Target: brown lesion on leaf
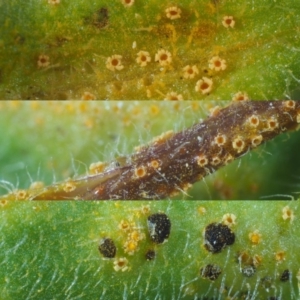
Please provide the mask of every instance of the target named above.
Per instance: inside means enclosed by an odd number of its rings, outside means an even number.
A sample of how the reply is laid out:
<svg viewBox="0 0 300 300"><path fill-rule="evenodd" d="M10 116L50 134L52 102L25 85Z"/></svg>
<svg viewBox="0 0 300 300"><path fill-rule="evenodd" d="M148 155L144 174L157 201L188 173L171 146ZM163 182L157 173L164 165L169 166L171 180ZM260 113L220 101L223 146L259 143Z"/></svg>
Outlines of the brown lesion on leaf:
<svg viewBox="0 0 300 300"><path fill-rule="evenodd" d="M176 37L176 30L174 26L170 24L162 24L159 26L155 26L151 27L151 33L160 36L158 37L163 37L167 39L172 39L175 35Z"/></svg>
<svg viewBox="0 0 300 300"><path fill-rule="evenodd" d="M46 44L49 48L63 47L65 45L69 42L73 40L73 38L65 35L54 35L56 36L52 36L47 39Z"/></svg>
<svg viewBox="0 0 300 300"><path fill-rule="evenodd" d="M107 8L106 7L102 7L92 14L92 16L88 17L85 18L85 22L86 24L90 24L99 29L103 29L107 27L109 24L109 13Z"/></svg>
<svg viewBox="0 0 300 300"><path fill-rule="evenodd" d="M195 25L192 29L191 34L194 39L200 39L198 40L209 39L213 39L214 37L214 33L215 35L217 31L217 27L214 23L206 21L202 21L201 23Z"/></svg>

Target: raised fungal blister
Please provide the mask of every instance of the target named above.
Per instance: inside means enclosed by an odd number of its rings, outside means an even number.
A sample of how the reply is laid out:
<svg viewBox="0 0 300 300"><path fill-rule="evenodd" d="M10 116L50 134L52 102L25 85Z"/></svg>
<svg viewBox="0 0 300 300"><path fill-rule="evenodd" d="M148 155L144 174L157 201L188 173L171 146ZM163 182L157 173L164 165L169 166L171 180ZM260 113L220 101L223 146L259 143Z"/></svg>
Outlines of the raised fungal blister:
<svg viewBox="0 0 300 300"><path fill-rule="evenodd" d="M207 77L202 77L202 79L198 80L195 87L195 91L197 92L201 92L203 94L207 94L211 92L213 84L213 80Z"/></svg>

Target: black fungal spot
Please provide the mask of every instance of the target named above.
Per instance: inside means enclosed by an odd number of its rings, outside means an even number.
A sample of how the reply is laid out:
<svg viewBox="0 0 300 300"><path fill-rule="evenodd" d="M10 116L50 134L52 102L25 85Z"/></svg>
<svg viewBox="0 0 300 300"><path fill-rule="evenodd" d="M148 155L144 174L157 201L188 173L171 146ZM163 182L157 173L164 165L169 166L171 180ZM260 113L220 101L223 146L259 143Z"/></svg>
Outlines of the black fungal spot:
<svg viewBox="0 0 300 300"><path fill-rule="evenodd" d="M285 282L289 280L290 276L290 272L287 268L286 270L284 270L280 277L280 281Z"/></svg>
<svg viewBox="0 0 300 300"><path fill-rule="evenodd" d="M162 243L168 238L170 234L171 224L170 220L166 214L162 213L156 213L156 214L149 215L147 225L148 223L148 230L152 241L158 244Z"/></svg>
<svg viewBox="0 0 300 300"><path fill-rule="evenodd" d="M221 273L221 270L219 266L211 264L209 264L204 267L200 269L200 275L204 278L206 278L213 281L217 279Z"/></svg>
<svg viewBox="0 0 300 300"><path fill-rule="evenodd" d="M255 274L256 270L256 268L255 267L250 265L251 266L246 266L242 268L242 274L247 277L251 277Z"/></svg>
<svg viewBox="0 0 300 300"><path fill-rule="evenodd" d="M103 238L100 242L99 246L98 248L101 254L106 258L114 258L116 254L116 247L112 239L108 238Z"/></svg>
<svg viewBox="0 0 300 300"><path fill-rule="evenodd" d="M145 256L146 260L147 260L149 261L154 259L156 255L155 251L151 249L150 249L146 252Z"/></svg>
<svg viewBox="0 0 300 300"><path fill-rule="evenodd" d="M226 225L219 223L210 223L205 229L204 239L205 239L204 245L206 249L210 252L215 253L219 253L224 248L228 245L232 245L234 243L235 239L235 235L233 231Z"/></svg>

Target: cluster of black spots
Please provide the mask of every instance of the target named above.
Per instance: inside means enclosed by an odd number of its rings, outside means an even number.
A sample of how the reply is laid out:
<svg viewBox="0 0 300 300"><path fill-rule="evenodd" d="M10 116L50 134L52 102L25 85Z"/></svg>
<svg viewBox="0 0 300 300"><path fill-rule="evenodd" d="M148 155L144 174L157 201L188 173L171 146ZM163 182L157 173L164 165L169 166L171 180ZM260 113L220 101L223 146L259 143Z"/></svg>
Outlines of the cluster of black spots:
<svg viewBox="0 0 300 300"><path fill-rule="evenodd" d="M103 257L108 258L114 258L116 254L116 247L112 239L108 238L103 238L100 242L100 243L98 248L100 252L103 256Z"/></svg>
<svg viewBox="0 0 300 300"><path fill-rule="evenodd" d="M200 269L200 276L202 277L210 280L213 281L217 279L221 273L221 268L218 266L213 264L209 264L204 267Z"/></svg>
<svg viewBox="0 0 300 300"><path fill-rule="evenodd" d="M154 260L156 255L155 251L151 249L150 249L146 252L145 257L147 261L149 261Z"/></svg>
<svg viewBox="0 0 300 300"><path fill-rule="evenodd" d="M280 277L280 281L285 282L289 280L290 279L290 275L291 275L289 270L287 269L285 270L284 270Z"/></svg>
<svg viewBox="0 0 300 300"><path fill-rule="evenodd" d="M154 243L160 244L162 243L169 237L171 228L171 224L170 220L166 214L162 213L157 213L150 215L147 222L149 234L151 239Z"/></svg>
<svg viewBox="0 0 300 300"><path fill-rule="evenodd" d="M228 245L232 245L235 241L235 235L233 231L226 225L219 223L211 223L205 228L204 237L204 245L206 249L210 252L214 253L218 253L222 251L222 249L226 247Z"/></svg>
<svg viewBox="0 0 300 300"><path fill-rule="evenodd" d="M256 270L256 268L254 266L250 265L248 266L246 266L242 268L242 274L247 277L251 277L255 274Z"/></svg>

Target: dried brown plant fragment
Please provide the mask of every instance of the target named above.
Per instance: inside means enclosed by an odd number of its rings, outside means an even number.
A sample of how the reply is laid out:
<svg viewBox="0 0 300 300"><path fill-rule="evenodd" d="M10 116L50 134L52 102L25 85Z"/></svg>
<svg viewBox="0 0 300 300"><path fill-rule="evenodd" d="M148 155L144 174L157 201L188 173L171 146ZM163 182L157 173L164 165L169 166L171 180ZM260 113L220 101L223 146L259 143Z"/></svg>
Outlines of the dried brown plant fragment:
<svg viewBox="0 0 300 300"><path fill-rule="evenodd" d="M103 173L72 181L77 187L67 193L63 188L64 183L47 188L42 192L31 198L35 200L50 199L104 200L109 199L131 200L150 199L162 199L170 197L175 194L187 190L193 183L214 172L231 161L240 157L252 149L286 131L296 129L299 122L300 102L289 101L241 101L233 102L228 106L219 110L218 114L214 114L202 122L180 132L169 135L159 143L155 140L148 145L135 148L137 152L127 159L127 164L120 166Z"/></svg>

